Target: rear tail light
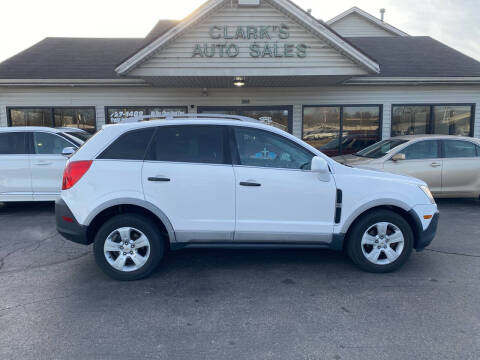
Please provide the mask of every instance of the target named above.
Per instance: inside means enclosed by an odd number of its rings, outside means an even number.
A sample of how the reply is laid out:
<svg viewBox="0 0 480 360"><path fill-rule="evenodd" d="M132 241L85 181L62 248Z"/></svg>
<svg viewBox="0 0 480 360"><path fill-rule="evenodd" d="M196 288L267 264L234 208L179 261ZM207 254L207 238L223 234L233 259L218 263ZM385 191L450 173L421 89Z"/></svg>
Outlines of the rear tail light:
<svg viewBox="0 0 480 360"><path fill-rule="evenodd" d="M63 179L62 184L62 190L66 190L72 188L83 176L88 170L92 163L91 159L90 161L77 161L69 162L66 167L64 171Z"/></svg>

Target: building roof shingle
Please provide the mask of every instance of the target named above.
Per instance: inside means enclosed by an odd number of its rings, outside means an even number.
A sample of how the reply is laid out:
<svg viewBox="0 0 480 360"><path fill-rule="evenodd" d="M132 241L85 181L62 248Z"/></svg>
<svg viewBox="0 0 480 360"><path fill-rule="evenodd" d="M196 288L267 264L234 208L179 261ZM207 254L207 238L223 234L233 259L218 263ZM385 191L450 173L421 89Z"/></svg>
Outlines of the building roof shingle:
<svg viewBox="0 0 480 360"><path fill-rule="evenodd" d="M424 36L412 37L351 37L345 38L351 43L356 46L380 64L380 74L375 77L475 77L480 76L480 62L430 37Z"/></svg>
<svg viewBox="0 0 480 360"><path fill-rule="evenodd" d="M148 35L144 38L47 38L0 64L0 79L118 79L115 69L118 64L176 25L179 21L169 20L160 20ZM381 73L375 77L475 77L480 76L480 62L473 59L429 37L348 37L347 41L380 64Z"/></svg>

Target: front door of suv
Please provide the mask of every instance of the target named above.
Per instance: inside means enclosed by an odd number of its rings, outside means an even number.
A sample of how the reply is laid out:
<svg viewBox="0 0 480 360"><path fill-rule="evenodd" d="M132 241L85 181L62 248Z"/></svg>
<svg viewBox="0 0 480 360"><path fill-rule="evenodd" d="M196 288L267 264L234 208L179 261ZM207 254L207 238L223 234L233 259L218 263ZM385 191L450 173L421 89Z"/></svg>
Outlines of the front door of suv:
<svg viewBox="0 0 480 360"><path fill-rule="evenodd" d="M142 180L145 199L155 205L164 212L171 222L175 230L177 242L226 241L232 241L235 224L235 190L234 175L227 144L227 127L212 125L186 125L159 126L157 130L145 160L142 172Z"/></svg>
<svg viewBox="0 0 480 360"><path fill-rule="evenodd" d="M316 174L309 170L314 154L289 139L265 130L247 127L231 127L231 135L236 183L236 226L235 241L298 242L306 241L329 242L333 233L336 189L333 179L328 182L321 181Z"/></svg>

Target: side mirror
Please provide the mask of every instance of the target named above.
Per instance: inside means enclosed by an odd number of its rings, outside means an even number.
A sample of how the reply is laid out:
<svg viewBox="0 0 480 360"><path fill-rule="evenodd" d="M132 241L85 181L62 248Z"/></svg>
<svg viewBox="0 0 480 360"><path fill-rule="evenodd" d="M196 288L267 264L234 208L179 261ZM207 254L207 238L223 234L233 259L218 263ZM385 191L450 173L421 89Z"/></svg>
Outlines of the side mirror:
<svg viewBox="0 0 480 360"><path fill-rule="evenodd" d="M63 149L61 154L64 156L69 157L73 155L75 153L76 149L73 147L67 147Z"/></svg>
<svg viewBox="0 0 480 360"><path fill-rule="evenodd" d="M329 181L330 177L329 167L327 162L324 158L317 156L316 156L312 158L311 167L311 171L318 174L321 181Z"/></svg>
<svg viewBox="0 0 480 360"><path fill-rule="evenodd" d="M397 162L395 161L405 160L406 158L405 154L401 153L398 153L394 155L391 158L391 160Z"/></svg>

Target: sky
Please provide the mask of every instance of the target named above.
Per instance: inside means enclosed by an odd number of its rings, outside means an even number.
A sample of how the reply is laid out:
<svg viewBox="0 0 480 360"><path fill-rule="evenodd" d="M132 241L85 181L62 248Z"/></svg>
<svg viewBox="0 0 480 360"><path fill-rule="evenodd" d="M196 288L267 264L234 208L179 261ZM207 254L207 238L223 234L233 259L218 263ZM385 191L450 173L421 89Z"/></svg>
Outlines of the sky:
<svg viewBox="0 0 480 360"><path fill-rule="evenodd" d="M27 48L46 37L144 37L159 19L182 19L205 1L203 0L139 0L133 1L113 0L0 0L0 62ZM314 16L325 21L330 19L353 6L357 6L379 18L379 8L386 8L385 21L411 35L428 35L480 61L480 0L337 0L333 1L319 0L293 0L304 9L311 9Z"/></svg>

